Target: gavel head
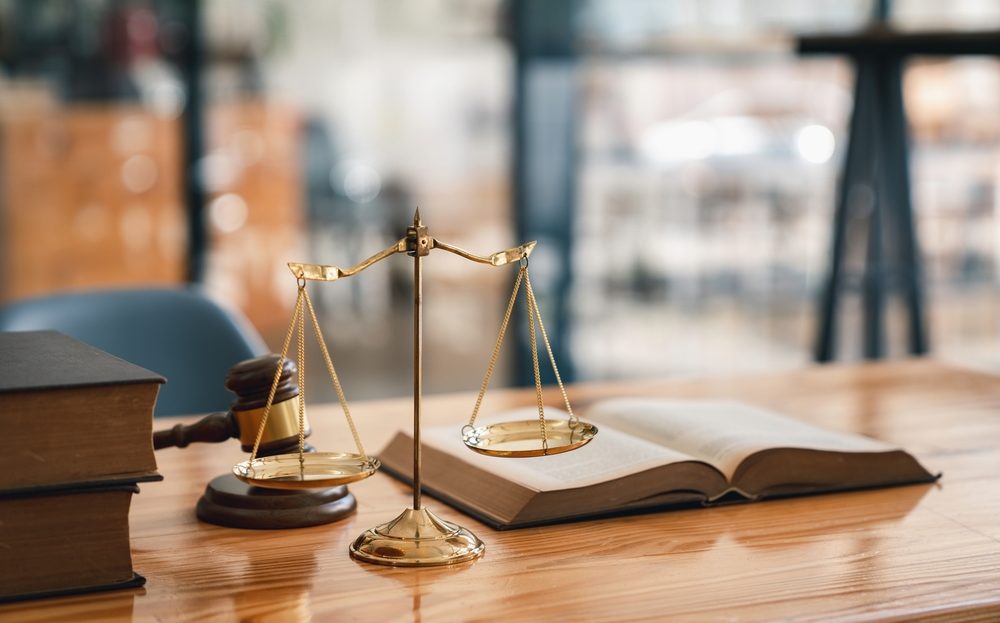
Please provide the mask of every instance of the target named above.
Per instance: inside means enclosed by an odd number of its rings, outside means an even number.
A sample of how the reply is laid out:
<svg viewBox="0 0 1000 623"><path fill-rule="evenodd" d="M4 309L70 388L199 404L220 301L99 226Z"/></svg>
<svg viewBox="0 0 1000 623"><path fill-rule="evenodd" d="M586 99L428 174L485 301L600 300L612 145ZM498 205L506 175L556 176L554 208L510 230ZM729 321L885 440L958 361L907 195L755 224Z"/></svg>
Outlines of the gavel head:
<svg viewBox="0 0 1000 623"><path fill-rule="evenodd" d="M237 395L231 407L231 413L239 431L239 437L243 451L252 452L272 387L280 356L276 354L269 354L239 363L231 368L225 380L225 387ZM296 370L295 363L285 358L263 432L258 453L264 455L297 448L299 437L299 388L290 381ZM304 423L304 433L307 437L311 432L307 419Z"/></svg>

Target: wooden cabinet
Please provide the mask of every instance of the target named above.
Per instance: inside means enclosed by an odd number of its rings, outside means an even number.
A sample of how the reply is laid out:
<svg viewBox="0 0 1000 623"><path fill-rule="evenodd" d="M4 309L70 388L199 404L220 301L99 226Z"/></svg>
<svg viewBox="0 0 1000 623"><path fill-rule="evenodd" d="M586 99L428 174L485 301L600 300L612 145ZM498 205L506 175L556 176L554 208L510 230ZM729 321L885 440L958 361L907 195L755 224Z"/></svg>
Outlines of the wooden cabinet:
<svg viewBox="0 0 1000 623"><path fill-rule="evenodd" d="M41 104L0 107L0 302L68 290L183 284L187 250L187 220L184 191L181 120L160 116L138 105L57 105L43 98ZM299 116L292 110L253 101L217 105L208 111L207 157L195 168L208 185L205 213L209 244L206 284L211 294L240 308L264 334L282 333L294 300L294 284L284 262L304 257L301 242L304 224L299 164Z"/></svg>
<svg viewBox="0 0 1000 623"><path fill-rule="evenodd" d="M185 227L180 169L180 137L177 121L153 115L137 106L94 106L8 111L0 121L0 157L3 161L0 182L0 233L0 301L70 289L180 283L184 275Z"/></svg>

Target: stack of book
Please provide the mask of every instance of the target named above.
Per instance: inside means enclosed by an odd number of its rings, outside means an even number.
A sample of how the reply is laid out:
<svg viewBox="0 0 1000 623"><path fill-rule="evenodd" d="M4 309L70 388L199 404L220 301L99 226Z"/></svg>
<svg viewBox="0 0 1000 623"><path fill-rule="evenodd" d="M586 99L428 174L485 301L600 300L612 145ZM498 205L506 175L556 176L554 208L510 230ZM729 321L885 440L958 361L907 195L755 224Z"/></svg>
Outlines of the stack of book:
<svg viewBox="0 0 1000 623"><path fill-rule="evenodd" d="M4 439L0 453L0 601L137 586L145 580L132 570L128 515L132 495L138 492L138 482L159 480L152 445L152 412L162 377L53 330L34 332L0 333L0 437Z"/></svg>

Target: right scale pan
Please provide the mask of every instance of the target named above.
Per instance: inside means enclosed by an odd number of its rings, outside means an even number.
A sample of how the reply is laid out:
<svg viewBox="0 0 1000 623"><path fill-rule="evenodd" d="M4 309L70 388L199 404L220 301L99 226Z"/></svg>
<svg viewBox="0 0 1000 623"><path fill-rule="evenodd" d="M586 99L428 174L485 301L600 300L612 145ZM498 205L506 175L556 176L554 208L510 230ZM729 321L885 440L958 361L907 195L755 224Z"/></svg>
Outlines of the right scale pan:
<svg viewBox="0 0 1000 623"><path fill-rule="evenodd" d="M574 450L588 443L598 432L597 427L589 423L576 420L546 420L543 429L538 419L532 419L497 423L478 427L466 426L463 430L463 441L467 447L483 455L510 458L521 458L547 456Z"/></svg>
<svg viewBox="0 0 1000 623"><path fill-rule="evenodd" d="M559 372L530 281L527 256L532 245L520 259L520 266L494 348L468 424L462 428L463 443L472 450L488 456L511 458L542 457L567 452L586 445L598 433L597 426L579 420L574 414ZM525 286L529 340L535 384L537 419L518 419L476 427L476 420L491 379L511 318L516 299L523 282ZM540 372L537 339L539 332L566 408L567 419L546 419Z"/></svg>

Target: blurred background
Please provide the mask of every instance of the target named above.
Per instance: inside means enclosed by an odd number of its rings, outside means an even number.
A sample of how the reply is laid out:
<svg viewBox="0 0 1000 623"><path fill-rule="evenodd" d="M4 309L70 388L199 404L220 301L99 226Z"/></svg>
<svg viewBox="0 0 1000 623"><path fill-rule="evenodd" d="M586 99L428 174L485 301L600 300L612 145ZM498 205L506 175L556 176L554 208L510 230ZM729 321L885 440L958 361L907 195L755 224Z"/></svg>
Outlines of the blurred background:
<svg viewBox="0 0 1000 623"><path fill-rule="evenodd" d="M401 238L417 207L435 237L482 255L538 238L530 269L564 379L578 381L773 370L805 365L814 360L821 285L829 268L832 225L854 101L854 65L842 55L800 55L796 38L814 33L853 33L867 28L883 3L858 0L207 0L0 0L0 304L62 291L198 283L214 299L243 312L273 349L279 349L296 295L287 260L352 265ZM907 59L902 84L910 132L913 211L922 254L927 327L932 355L1000 370L1000 219L1000 63L991 55ZM350 280L310 287L349 399L410 394L411 262L396 257ZM515 275L438 253L425 260L425 390L430 393L478 388ZM947 30L958 33L1000 28L1000 4L992 0L895 0L886 20L896 31ZM839 360L862 358L860 296L848 286L840 309ZM524 327L519 325L492 386L531 382ZM902 310L888 307L888 357L907 353ZM319 364L315 390L332 399Z"/></svg>

